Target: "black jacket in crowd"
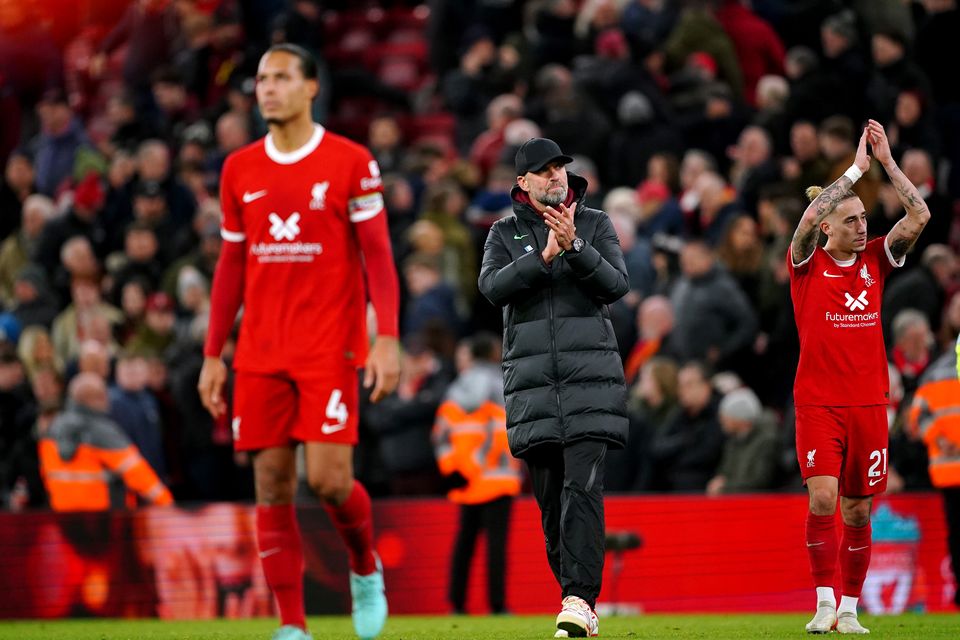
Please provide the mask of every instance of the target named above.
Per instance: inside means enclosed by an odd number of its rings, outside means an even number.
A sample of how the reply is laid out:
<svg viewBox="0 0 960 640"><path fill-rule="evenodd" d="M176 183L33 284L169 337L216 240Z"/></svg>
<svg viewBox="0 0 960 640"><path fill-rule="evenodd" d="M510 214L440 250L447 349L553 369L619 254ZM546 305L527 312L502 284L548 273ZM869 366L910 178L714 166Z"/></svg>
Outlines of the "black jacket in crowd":
<svg viewBox="0 0 960 640"><path fill-rule="evenodd" d="M569 173L569 185L577 205L575 216L577 236L587 241L581 254L567 253L547 265L540 256L549 236L547 227L518 186L512 193L515 216L499 220L491 229L485 245L478 289L495 305L503 306L503 366L508 435L512 453L519 458L536 445L547 443L563 444L585 439L601 440L619 448L625 443L627 430L624 372L607 305L626 295L629 286L625 264L613 225L604 212L581 205L587 184L584 178Z"/></svg>

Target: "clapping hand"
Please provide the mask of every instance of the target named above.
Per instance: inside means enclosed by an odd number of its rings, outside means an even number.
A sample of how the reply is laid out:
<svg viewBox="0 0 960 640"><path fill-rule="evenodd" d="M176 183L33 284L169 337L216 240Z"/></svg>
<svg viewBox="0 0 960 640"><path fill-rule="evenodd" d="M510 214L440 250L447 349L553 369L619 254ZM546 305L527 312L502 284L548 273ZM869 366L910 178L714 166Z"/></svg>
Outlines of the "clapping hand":
<svg viewBox="0 0 960 640"><path fill-rule="evenodd" d="M870 167L870 157L867 153L867 146L868 136L870 133L869 127L865 127L859 141L854 162L856 166L862 173L866 173Z"/></svg>
<svg viewBox="0 0 960 640"><path fill-rule="evenodd" d="M874 157L885 167L892 159L892 155L886 133L882 125L877 121L870 119L866 128L866 130Z"/></svg>
<svg viewBox="0 0 960 640"><path fill-rule="evenodd" d="M563 204L559 204L559 210L550 206L546 207L544 214L544 219L549 229L555 234L557 243L564 251L570 250L572 246L572 242L576 236L576 228L574 223L575 203L568 207Z"/></svg>

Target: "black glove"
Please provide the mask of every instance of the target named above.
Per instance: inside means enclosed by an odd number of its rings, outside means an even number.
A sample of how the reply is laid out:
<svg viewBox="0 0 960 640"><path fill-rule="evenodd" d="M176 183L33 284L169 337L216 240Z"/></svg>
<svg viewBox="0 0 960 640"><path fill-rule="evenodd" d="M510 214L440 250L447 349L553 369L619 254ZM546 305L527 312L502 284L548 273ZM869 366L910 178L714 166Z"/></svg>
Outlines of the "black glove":
<svg viewBox="0 0 960 640"><path fill-rule="evenodd" d="M469 483L468 479L458 471L455 471L442 477L442 488L444 492L464 487Z"/></svg>

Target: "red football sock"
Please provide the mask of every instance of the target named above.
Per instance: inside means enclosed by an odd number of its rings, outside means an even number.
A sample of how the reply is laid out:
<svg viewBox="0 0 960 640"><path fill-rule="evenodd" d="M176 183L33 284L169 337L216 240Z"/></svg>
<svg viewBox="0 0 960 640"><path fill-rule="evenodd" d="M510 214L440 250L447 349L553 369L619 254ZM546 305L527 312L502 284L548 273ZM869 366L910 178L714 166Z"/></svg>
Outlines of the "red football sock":
<svg viewBox="0 0 960 640"><path fill-rule="evenodd" d="M856 597L860 596L871 558L872 544L872 528L869 522L865 526L855 527L845 524L843 526L843 537L840 552L840 559L842 582L842 596Z"/></svg>
<svg viewBox="0 0 960 640"><path fill-rule="evenodd" d="M826 516L820 516L808 513L806 524L806 541L812 575L815 587L833 587L835 577L837 561L837 543L836 520L834 515Z"/></svg>
<svg viewBox="0 0 960 640"><path fill-rule="evenodd" d="M304 608L303 587L304 560L301 539L293 505L258 505L256 513L257 539L260 558L266 580L275 597L280 614L282 625L291 625L306 629Z"/></svg>
<svg viewBox="0 0 960 640"><path fill-rule="evenodd" d="M338 506L327 504L326 509L335 527L348 548L351 570L358 575L367 575L376 571L376 562L373 552L372 510L370 497L361 483L355 480L350 495L344 503Z"/></svg>

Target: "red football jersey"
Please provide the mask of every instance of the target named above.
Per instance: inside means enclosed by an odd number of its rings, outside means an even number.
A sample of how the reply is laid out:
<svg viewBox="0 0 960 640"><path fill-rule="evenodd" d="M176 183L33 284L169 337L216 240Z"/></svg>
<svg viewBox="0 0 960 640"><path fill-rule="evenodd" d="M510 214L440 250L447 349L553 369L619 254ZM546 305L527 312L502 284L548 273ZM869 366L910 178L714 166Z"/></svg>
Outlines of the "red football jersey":
<svg viewBox="0 0 960 640"><path fill-rule="evenodd" d="M892 269L903 264L895 263L884 238L869 241L864 251L851 260L842 262L836 260L819 246L807 260L795 266L789 249L786 257L791 279L791 291L800 343L800 355L794 389L795 405L858 406L887 404L889 388L888 371L880 314L884 281Z"/></svg>
<svg viewBox="0 0 960 640"><path fill-rule="evenodd" d="M270 135L229 155L221 176L222 236L226 242L246 242L242 323L234 363L237 369L260 372L276 372L294 369L324 369L345 360L359 366L367 356L366 299L360 248L352 225L382 214L384 210L380 171L368 150L317 125L309 142L295 152L283 153L276 148Z"/></svg>

